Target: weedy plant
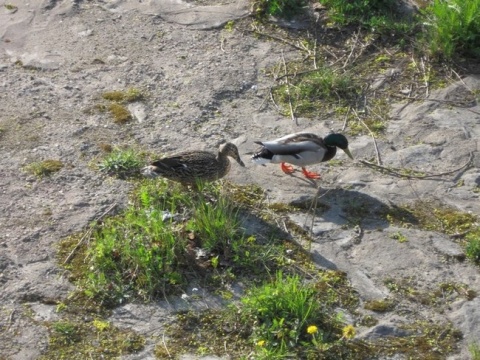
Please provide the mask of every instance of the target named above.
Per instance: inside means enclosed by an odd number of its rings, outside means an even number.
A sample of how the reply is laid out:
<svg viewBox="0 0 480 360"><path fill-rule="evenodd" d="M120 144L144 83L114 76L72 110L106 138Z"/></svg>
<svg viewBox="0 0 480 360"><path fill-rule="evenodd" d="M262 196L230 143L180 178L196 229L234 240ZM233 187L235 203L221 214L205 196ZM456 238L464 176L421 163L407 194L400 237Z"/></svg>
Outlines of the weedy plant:
<svg viewBox="0 0 480 360"><path fill-rule="evenodd" d="M59 321L54 323L52 328L56 336L55 338L57 342L63 345L69 345L79 341L81 337L80 332L78 328L74 323L66 321Z"/></svg>
<svg viewBox="0 0 480 360"><path fill-rule="evenodd" d="M385 312L392 311L395 307L395 302L390 299L384 299L380 300L370 300L365 302L364 307L365 309L370 310L377 312Z"/></svg>
<svg viewBox="0 0 480 360"><path fill-rule="evenodd" d="M212 184L203 186L199 184L201 191L194 194L187 191L177 184L173 185L164 180L150 180L143 183L135 193L131 206L122 214L105 220L94 233L94 240L88 251L89 265L89 272L86 277L85 292L88 296L112 305L124 301L129 298L148 300L162 294L173 293L188 281L186 273L197 273L197 266L204 268L212 268L211 259L226 258L241 250L241 245L246 242L233 203L222 195L219 188ZM203 249L205 256L199 258L194 249Z"/></svg>
<svg viewBox="0 0 480 360"><path fill-rule="evenodd" d="M394 0L386 0L382 1L374 0L318 0L328 8L329 18L334 22L340 25L359 25L379 33L392 35L392 33L404 34L412 31L412 24L398 15L398 2Z"/></svg>
<svg viewBox="0 0 480 360"><path fill-rule="evenodd" d="M256 12L258 18L262 18L269 15L289 19L303 12L306 5L306 0L257 0L254 4L254 8Z"/></svg>
<svg viewBox="0 0 480 360"><path fill-rule="evenodd" d="M232 202L228 198L221 196L212 201L199 194L199 201L195 204L197 205L187 226L188 229L201 239L203 248L210 251L221 251L230 247L232 240L236 238L240 224L238 218L238 210L235 209Z"/></svg>
<svg viewBox="0 0 480 360"><path fill-rule="evenodd" d="M144 164L144 154L131 148L125 149L116 148L109 152L105 157L98 165L99 170L106 173L111 176L115 176L122 178L140 176L141 169Z"/></svg>
<svg viewBox="0 0 480 360"><path fill-rule="evenodd" d="M432 53L438 56L442 56L447 59L451 59L457 54L461 54L471 56L480 56L480 0L450 0L446 1L440 0L434 0L431 4L421 11L421 17L426 28L426 33L425 40Z"/></svg>
<svg viewBox="0 0 480 360"><path fill-rule="evenodd" d="M316 348L328 349L328 344L333 342L341 336L341 322L337 319L329 316L324 303L318 297L318 290L313 283L309 284L304 282L297 276L285 275L277 271L274 281L253 289L242 299L242 306L239 311L244 322L249 323L252 328L252 333L251 337L256 345L259 358L280 358L291 355L297 350L301 349L307 353Z"/></svg>
<svg viewBox="0 0 480 360"><path fill-rule="evenodd" d="M468 241L465 250L467 257L471 259L475 263L480 265L480 227L475 230L467 234L466 239Z"/></svg>
<svg viewBox="0 0 480 360"><path fill-rule="evenodd" d="M313 359L340 359L351 360L359 358L358 354L361 350L363 355L370 354L373 349L367 344L362 343L360 348L355 342L347 341L355 336L355 328L351 325L345 325L342 320L342 314L334 311L340 307L352 310L358 303L358 298L351 289L345 276L338 272L328 271L312 271L310 280L306 281L297 275L284 275L290 269L286 264L282 271L276 271L273 277L266 279L263 283L252 288L242 297L241 301L221 310L200 313L196 311L178 315L177 322L167 329L169 339L166 345L157 347L157 357L166 357L165 348L170 349L170 356L174 356L187 352L203 352L211 354L225 353L224 344L228 344L228 352L233 358L277 359L290 358ZM197 337L201 332L202 338Z"/></svg>
<svg viewBox="0 0 480 360"><path fill-rule="evenodd" d="M116 103L112 103L107 106L107 108L112 115L115 123L119 124L123 124L131 120L132 116L130 112L127 107L122 104Z"/></svg>
<svg viewBox="0 0 480 360"><path fill-rule="evenodd" d="M397 240L400 243L404 243L408 241L407 237L406 237L402 232L398 231L397 232L390 234L390 238Z"/></svg>

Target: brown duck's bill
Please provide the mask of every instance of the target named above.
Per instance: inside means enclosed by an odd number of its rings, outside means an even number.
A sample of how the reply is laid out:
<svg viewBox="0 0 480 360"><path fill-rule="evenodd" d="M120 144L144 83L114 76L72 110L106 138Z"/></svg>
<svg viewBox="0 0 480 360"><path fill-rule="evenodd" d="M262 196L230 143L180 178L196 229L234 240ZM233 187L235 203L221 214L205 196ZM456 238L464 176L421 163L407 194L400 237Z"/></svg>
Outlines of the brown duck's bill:
<svg viewBox="0 0 480 360"><path fill-rule="evenodd" d="M353 160L354 159L349 149L347 148L345 150L344 148L344 152Z"/></svg>

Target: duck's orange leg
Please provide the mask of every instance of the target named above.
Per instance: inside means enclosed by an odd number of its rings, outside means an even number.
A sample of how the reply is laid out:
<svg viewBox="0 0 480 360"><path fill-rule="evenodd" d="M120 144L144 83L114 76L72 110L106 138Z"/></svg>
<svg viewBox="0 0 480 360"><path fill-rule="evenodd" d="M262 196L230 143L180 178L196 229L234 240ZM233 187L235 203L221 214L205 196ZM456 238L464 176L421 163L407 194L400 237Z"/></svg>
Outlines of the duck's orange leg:
<svg viewBox="0 0 480 360"><path fill-rule="evenodd" d="M321 177L319 173L313 172L308 171L305 167L302 167L302 172L305 177L311 179L320 179Z"/></svg>
<svg viewBox="0 0 480 360"><path fill-rule="evenodd" d="M287 164L283 162L281 164L281 169L284 173L289 174L293 173L294 171L293 166L289 165L285 165Z"/></svg>

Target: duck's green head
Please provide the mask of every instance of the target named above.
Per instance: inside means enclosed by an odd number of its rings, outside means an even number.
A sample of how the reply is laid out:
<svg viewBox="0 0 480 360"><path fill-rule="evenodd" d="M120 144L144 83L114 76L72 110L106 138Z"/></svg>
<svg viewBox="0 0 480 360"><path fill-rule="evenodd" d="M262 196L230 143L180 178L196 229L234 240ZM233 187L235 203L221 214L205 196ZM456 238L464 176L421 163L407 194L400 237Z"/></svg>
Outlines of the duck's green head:
<svg viewBox="0 0 480 360"><path fill-rule="evenodd" d="M348 148L348 141L346 137L342 134L337 133L333 133L328 135L324 138L324 141L325 145L330 146L335 146L341 149L352 159L354 158Z"/></svg>

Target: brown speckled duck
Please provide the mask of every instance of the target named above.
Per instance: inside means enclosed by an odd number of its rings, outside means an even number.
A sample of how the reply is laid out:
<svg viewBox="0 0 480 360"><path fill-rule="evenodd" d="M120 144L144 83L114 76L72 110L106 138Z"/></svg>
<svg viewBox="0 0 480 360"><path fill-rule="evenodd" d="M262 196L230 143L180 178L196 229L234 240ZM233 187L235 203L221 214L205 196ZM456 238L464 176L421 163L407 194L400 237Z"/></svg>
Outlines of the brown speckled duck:
<svg viewBox="0 0 480 360"><path fill-rule="evenodd" d="M229 171L231 166L229 156L236 160L243 168L245 166L239 155L238 148L232 143L227 142L221 145L217 154L206 151L196 150L182 152L156 161L144 168L142 172L146 176L152 177L161 176L171 180L179 182L185 185L195 185L198 180L203 181L215 181L225 176Z"/></svg>
<svg viewBox="0 0 480 360"><path fill-rule="evenodd" d="M332 133L323 138L311 133L295 133L270 141L258 141L257 144L262 145L262 148L252 156L252 160L256 163L263 165L267 163L280 163L283 172L289 174L294 171L292 165L286 165L286 163L301 166L303 175L307 178L312 179L320 179L320 174L306 170L305 166L331 160L336 154L337 147L341 149L352 159L354 159L348 148L348 141L344 135L337 133Z"/></svg>

